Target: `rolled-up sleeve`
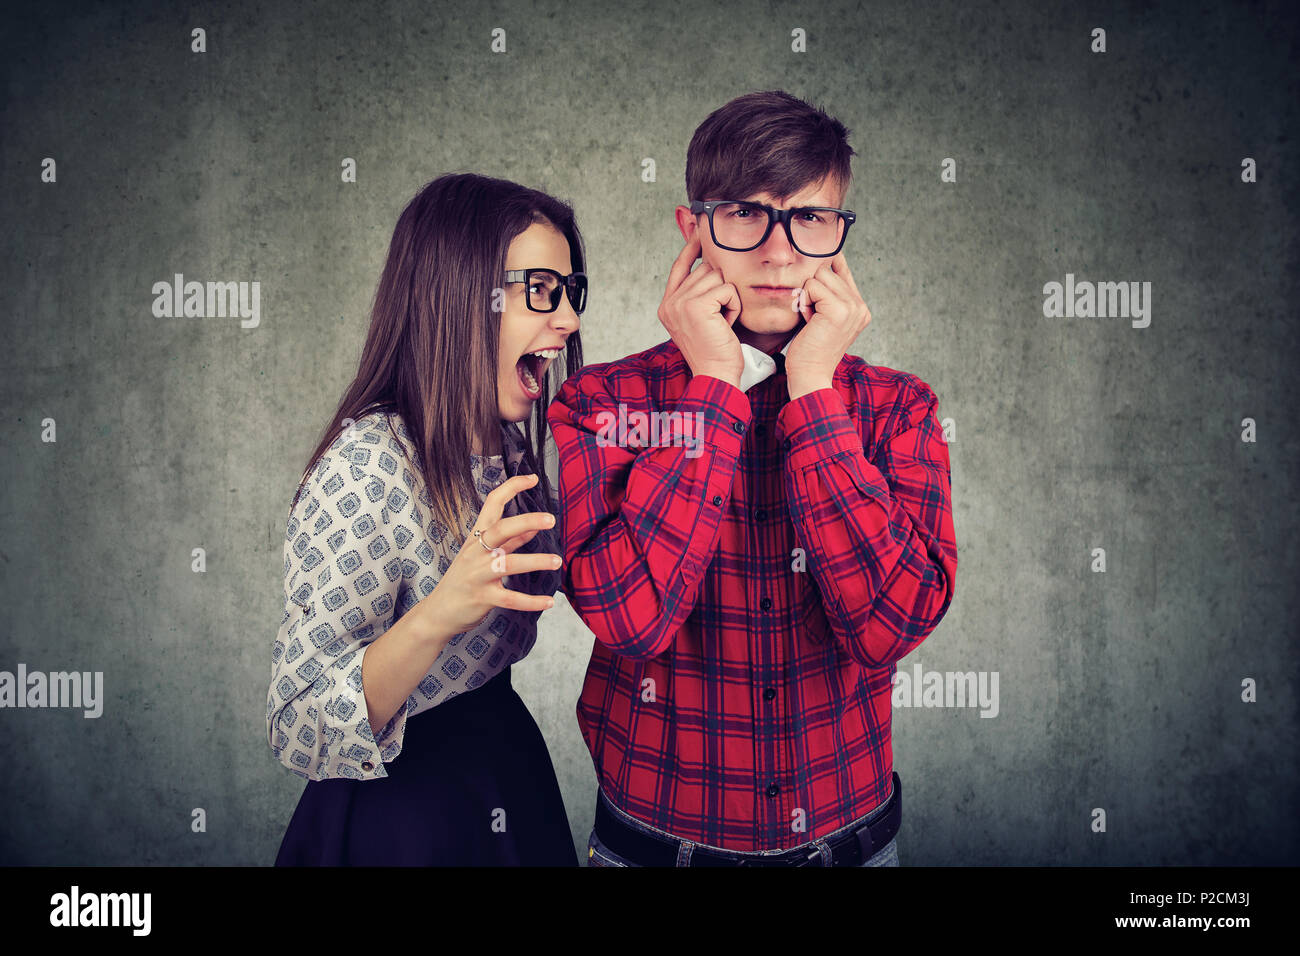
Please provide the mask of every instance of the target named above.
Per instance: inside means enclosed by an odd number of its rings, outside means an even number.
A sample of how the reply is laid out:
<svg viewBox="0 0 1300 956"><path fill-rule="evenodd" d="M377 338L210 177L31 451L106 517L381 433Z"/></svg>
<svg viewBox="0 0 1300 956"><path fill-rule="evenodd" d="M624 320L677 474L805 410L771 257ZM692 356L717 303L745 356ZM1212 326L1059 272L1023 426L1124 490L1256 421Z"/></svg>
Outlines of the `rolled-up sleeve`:
<svg viewBox="0 0 1300 956"><path fill-rule="evenodd" d="M609 430L620 417L618 401L593 371L566 382L549 409L549 421L562 461L560 498L565 591L573 608L598 639L613 652L631 659L648 660L665 652L693 610L706 571L719 540L721 522L730 496L744 430L752 415L748 399L735 385L705 375L692 378L671 412L663 416L670 431L657 445L635 448L610 438ZM635 408L632 414L647 414L648 406Z"/></svg>
<svg viewBox="0 0 1300 956"><path fill-rule="evenodd" d="M364 654L369 644L388 629L397 617L404 577L414 573L417 565L403 551L415 536L402 522L394 520L409 500L405 491L356 463L370 458L365 446L350 443L334 456L324 458L299 492L288 520L284 548L284 608L275 642L266 714L268 742L277 759L291 771L310 780L337 778L368 779L388 776L383 763L399 754L409 707L402 705L375 738L370 722L362 680Z"/></svg>
<svg viewBox="0 0 1300 956"><path fill-rule="evenodd" d="M821 593L829 622L844 651L866 668L886 668L917 647L937 626L954 598L957 551L952 512L948 448L936 416L937 398L925 383L911 375L888 416L892 425L873 461L865 458L863 442L840 397L830 388L811 392L786 405L777 423L786 452L784 475L790 516L809 558L809 568Z"/></svg>

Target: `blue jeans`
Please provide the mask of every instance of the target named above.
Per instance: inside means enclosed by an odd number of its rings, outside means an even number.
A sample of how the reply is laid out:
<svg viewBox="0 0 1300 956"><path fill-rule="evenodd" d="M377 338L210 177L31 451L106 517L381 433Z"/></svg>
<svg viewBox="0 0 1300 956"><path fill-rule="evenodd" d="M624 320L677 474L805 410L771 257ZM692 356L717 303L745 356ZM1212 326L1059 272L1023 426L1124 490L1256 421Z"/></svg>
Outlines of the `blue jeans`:
<svg viewBox="0 0 1300 956"><path fill-rule="evenodd" d="M592 867L630 867L639 865L613 852L600 841L594 829L589 836L587 866ZM819 850L824 865L829 865L831 857L826 841L842 835L858 826L873 819L884 810L885 803L860 819L815 840L800 844L798 848L811 850L815 847ZM609 802L602 791L598 791L598 797L615 817L628 826L646 834L676 839L661 831L629 816ZM899 856L895 837L863 863L863 867L899 866ZM689 866L690 857L695 845L688 841L680 841L677 866ZM738 857L754 857L783 853L789 851L729 851L722 848L708 847L724 853L732 853Z"/></svg>

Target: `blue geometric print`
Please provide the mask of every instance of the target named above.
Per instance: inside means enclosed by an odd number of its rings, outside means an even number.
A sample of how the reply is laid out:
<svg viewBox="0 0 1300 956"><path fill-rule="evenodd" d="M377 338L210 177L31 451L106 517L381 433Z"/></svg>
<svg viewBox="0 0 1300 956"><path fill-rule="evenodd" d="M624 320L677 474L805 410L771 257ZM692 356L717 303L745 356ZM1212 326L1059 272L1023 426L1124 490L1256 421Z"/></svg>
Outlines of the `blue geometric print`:
<svg viewBox="0 0 1300 956"><path fill-rule="evenodd" d="M495 608L477 626L446 646L405 702L376 736L371 729L362 681L365 647L435 589L468 536L443 527L434 517L408 431L398 414L376 412L361 419L332 443L296 493L285 533L283 607L273 649L266 717L268 745L282 765L305 780L386 778L385 764L400 755L407 718L476 688L528 653L535 642L537 613ZM471 457L471 474L482 496L513 475L531 473L523 437L517 425L502 422L503 457ZM559 570L512 575L507 586L522 593L552 595L560 586ZM553 509L536 487L515 497L506 507L505 516ZM540 533L517 553L559 553L555 528Z"/></svg>

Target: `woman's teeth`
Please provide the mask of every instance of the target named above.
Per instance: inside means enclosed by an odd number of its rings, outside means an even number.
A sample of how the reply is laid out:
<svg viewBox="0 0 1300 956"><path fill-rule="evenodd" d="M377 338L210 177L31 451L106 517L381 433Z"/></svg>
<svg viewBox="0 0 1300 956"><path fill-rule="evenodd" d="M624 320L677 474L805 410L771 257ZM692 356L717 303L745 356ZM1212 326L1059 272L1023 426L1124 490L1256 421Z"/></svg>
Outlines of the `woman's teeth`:
<svg viewBox="0 0 1300 956"><path fill-rule="evenodd" d="M520 365L522 379L523 379L525 386L529 393L534 393L539 390L539 386L525 363Z"/></svg>
<svg viewBox="0 0 1300 956"><path fill-rule="evenodd" d="M526 392L534 398L540 395L541 389L532 370L532 360L536 358L536 367L540 373L549 361L559 356L562 349L541 349L522 355L517 367L518 367L520 380Z"/></svg>

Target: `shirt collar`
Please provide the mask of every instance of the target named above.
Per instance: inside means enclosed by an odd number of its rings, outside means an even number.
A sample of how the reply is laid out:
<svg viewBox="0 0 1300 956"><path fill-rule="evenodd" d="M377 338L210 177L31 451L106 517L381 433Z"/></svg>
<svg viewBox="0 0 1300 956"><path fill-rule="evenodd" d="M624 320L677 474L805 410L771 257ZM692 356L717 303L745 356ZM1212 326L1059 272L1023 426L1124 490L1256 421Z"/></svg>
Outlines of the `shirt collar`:
<svg viewBox="0 0 1300 956"><path fill-rule="evenodd" d="M744 392L756 385L776 373L776 361L770 356L758 349L745 343L741 343L741 348L745 364L739 384L739 388ZM784 357L789 347L790 341L779 351Z"/></svg>

